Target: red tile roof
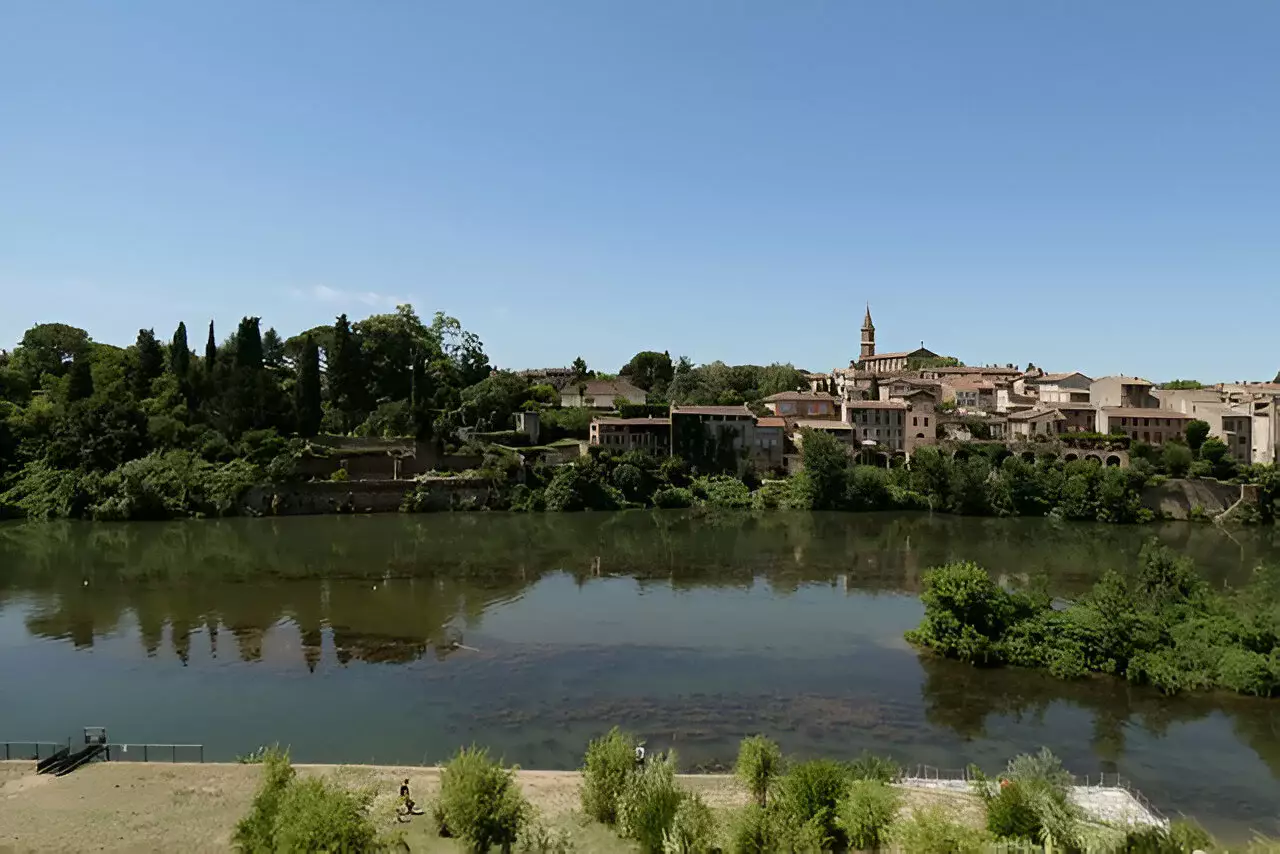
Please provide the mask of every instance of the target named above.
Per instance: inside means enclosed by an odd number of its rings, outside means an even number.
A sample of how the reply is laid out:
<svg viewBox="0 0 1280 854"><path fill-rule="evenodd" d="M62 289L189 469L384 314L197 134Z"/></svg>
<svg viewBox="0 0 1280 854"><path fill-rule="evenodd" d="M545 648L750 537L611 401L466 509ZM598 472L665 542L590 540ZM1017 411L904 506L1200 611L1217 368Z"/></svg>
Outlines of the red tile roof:
<svg viewBox="0 0 1280 854"><path fill-rule="evenodd" d="M660 417L662 418L603 418L593 419L593 423L605 426L661 426L670 427L670 418Z"/></svg>
<svg viewBox="0 0 1280 854"><path fill-rule="evenodd" d="M744 405L738 406L711 406L671 406L671 415L694 415L750 417L754 418L754 414Z"/></svg>
<svg viewBox="0 0 1280 854"><path fill-rule="evenodd" d="M845 402L844 406L850 409L906 409L907 405L905 402L892 400L854 400Z"/></svg>
<svg viewBox="0 0 1280 854"><path fill-rule="evenodd" d="M787 420L782 417L761 417L756 420L757 427L774 428L785 428Z"/></svg>

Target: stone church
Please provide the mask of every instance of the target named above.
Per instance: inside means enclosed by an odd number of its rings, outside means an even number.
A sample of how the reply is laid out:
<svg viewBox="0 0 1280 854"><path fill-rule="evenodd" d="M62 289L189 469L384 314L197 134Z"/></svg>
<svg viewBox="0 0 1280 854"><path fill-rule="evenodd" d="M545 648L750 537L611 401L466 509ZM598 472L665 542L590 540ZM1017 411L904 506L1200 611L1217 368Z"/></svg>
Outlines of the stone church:
<svg viewBox="0 0 1280 854"><path fill-rule="evenodd" d="M898 372L905 370L910 361L919 359L940 358L938 354L922 346L912 351L883 353L876 353L875 330L868 303L861 331L861 346L858 360L851 362L850 367L855 367L864 372L875 374Z"/></svg>

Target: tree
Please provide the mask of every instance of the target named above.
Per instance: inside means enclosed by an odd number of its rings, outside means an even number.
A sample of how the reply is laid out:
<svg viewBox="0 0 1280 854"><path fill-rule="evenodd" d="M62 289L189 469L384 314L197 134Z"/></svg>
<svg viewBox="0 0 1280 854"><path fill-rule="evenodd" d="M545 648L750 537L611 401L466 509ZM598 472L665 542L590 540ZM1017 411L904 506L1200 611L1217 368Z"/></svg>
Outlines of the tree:
<svg viewBox="0 0 1280 854"><path fill-rule="evenodd" d="M841 509L849 482L850 472L850 459L846 446L827 432L805 428L801 430L802 438L801 447L803 467L803 486L812 509L819 510Z"/></svg>
<svg viewBox="0 0 1280 854"><path fill-rule="evenodd" d="M285 344L274 328L269 328L261 337L262 362L265 367L271 369L278 369L284 366L286 354Z"/></svg>
<svg viewBox="0 0 1280 854"><path fill-rule="evenodd" d="M12 368L22 374L33 389L39 387L42 375L49 374L55 377L61 377L65 375L77 355L85 354L90 345L90 339L86 331L66 324L53 323L36 325L25 332L12 357Z"/></svg>
<svg viewBox="0 0 1280 854"><path fill-rule="evenodd" d="M1187 444L1192 452L1198 452L1209 434L1210 430L1210 425L1204 421L1199 419L1195 419L1188 422L1185 432Z"/></svg>
<svg viewBox="0 0 1280 854"><path fill-rule="evenodd" d="M210 319L204 358L205 379L210 389L214 389L216 363L218 350L215 337L214 321Z"/></svg>
<svg viewBox="0 0 1280 854"><path fill-rule="evenodd" d="M366 385L359 342L354 335L346 314L342 314L336 320L333 332L333 352L329 354L328 363L329 384L331 403L340 415L340 422L344 432L349 432L363 419L366 408Z"/></svg>
<svg viewBox="0 0 1280 854"><path fill-rule="evenodd" d="M482 343L478 336L471 332L465 331L458 320L441 312L436 312L430 329L445 357L453 364L463 387L472 385L480 381L489 374L491 369L488 358L484 352Z"/></svg>
<svg viewBox="0 0 1280 854"><path fill-rule="evenodd" d="M318 434L323 415L321 396L321 386L319 356L319 349L314 340L307 336L298 364L298 378L294 388L295 396L295 406L298 433L305 437L312 437Z"/></svg>
<svg viewBox="0 0 1280 854"><path fill-rule="evenodd" d="M90 398L94 392L94 387L90 359L87 353L81 352L72 359L67 388L67 402L74 402Z"/></svg>
<svg viewBox="0 0 1280 854"><path fill-rule="evenodd" d="M189 376L191 354L188 344L186 327L184 322L180 322L171 340L169 356L171 372L181 381L185 382Z"/></svg>
<svg viewBox="0 0 1280 854"><path fill-rule="evenodd" d="M1195 390L1204 388L1203 384L1196 380L1177 379L1161 384L1160 388L1171 390Z"/></svg>
<svg viewBox="0 0 1280 854"><path fill-rule="evenodd" d="M135 396L140 399L150 396L151 383L164 372L164 355L161 346L157 340L152 329L140 329L136 341L137 361L134 388Z"/></svg>
<svg viewBox="0 0 1280 854"><path fill-rule="evenodd" d="M1194 455L1187 446L1179 443L1166 443L1162 450L1162 458L1164 467L1172 477L1181 478L1186 474L1194 460Z"/></svg>
<svg viewBox="0 0 1280 854"><path fill-rule="evenodd" d="M571 365L572 377L575 382L579 381L589 376L589 372L587 364L581 356L576 357Z"/></svg>
<svg viewBox="0 0 1280 854"><path fill-rule="evenodd" d="M669 352L659 353L655 351L641 351L619 370L619 375L627 378L636 386L648 392L657 389L665 389L674 377L674 368Z"/></svg>

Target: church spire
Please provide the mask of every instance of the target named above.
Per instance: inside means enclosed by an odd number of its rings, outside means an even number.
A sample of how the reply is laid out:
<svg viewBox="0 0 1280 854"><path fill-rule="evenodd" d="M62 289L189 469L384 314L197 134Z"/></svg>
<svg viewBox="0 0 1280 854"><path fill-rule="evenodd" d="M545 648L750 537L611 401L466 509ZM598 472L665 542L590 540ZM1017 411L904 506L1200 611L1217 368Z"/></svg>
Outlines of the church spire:
<svg viewBox="0 0 1280 854"><path fill-rule="evenodd" d="M868 301L866 308L865 316L862 328L865 329L874 329Z"/></svg>
<svg viewBox="0 0 1280 854"><path fill-rule="evenodd" d="M864 321L861 330L861 336L860 359L864 360L875 355L875 333L868 301Z"/></svg>

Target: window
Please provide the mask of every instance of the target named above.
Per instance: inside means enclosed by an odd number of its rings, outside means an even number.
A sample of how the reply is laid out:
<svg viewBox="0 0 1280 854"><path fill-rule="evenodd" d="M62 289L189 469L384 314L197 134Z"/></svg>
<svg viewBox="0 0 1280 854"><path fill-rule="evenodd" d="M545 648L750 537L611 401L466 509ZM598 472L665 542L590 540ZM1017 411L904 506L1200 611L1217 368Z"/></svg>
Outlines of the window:
<svg viewBox="0 0 1280 854"><path fill-rule="evenodd" d="M1241 437L1238 437L1238 444L1242 445L1246 444L1247 440L1247 437L1243 436L1239 436Z"/></svg>
<svg viewBox="0 0 1280 854"><path fill-rule="evenodd" d="M1159 430L1154 433L1154 441L1158 444L1162 442L1162 434Z"/></svg>
<svg viewBox="0 0 1280 854"><path fill-rule="evenodd" d="M1150 435L1149 431L1143 431L1143 440L1149 442L1150 440Z"/></svg>
<svg viewBox="0 0 1280 854"><path fill-rule="evenodd" d="M918 417L913 416L913 425L911 426L918 426Z"/></svg>
<svg viewBox="0 0 1280 854"><path fill-rule="evenodd" d="M922 425L926 427L929 426L929 418L925 417Z"/></svg>

